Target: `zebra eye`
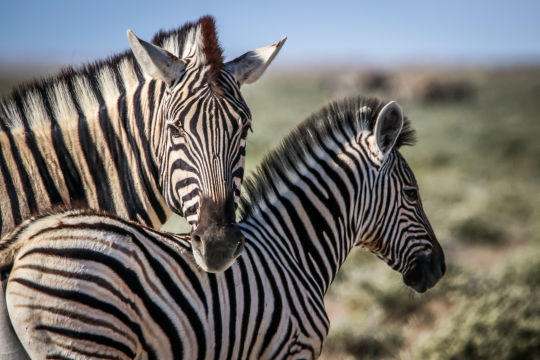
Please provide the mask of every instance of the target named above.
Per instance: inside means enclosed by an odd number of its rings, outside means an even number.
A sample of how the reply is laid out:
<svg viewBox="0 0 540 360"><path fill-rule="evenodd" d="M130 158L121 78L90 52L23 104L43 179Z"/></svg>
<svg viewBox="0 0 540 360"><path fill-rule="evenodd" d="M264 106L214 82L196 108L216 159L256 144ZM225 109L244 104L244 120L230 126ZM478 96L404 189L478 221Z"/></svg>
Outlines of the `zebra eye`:
<svg viewBox="0 0 540 360"><path fill-rule="evenodd" d="M169 123L168 128L173 138L177 138L184 137L184 132L182 128L178 128L178 127L172 124L170 124Z"/></svg>
<svg viewBox="0 0 540 360"><path fill-rule="evenodd" d="M418 192L416 188L406 188L404 191L405 196L406 196L409 201L414 202L418 200Z"/></svg>

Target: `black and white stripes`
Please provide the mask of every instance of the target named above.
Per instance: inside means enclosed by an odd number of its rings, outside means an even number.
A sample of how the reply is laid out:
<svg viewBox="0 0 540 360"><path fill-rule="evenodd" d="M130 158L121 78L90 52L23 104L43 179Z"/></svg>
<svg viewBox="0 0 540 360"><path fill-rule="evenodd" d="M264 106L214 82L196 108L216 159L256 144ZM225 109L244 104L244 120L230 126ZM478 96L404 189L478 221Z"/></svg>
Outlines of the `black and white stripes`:
<svg viewBox="0 0 540 360"><path fill-rule="evenodd" d="M193 263L187 238L158 232L113 216L87 211L61 212L25 223L4 242L10 245L0 253L0 267L12 267L7 288L9 314L18 336L32 357L41 358L258 359L316 358L319 354L330 324L324 308L323 297L352 246L364 246L403 273L405 282L420 292L435 284L444 272L444 256L423 212L412 172L396 148L410 141L412 133L397 104L359 98L332 104L307 120L285 140L280 148L265 158L256 175L246 182L247 195L241 200L242 220L239 225L246 240L244 252L227 271L217 274L204 273Z"/></svg>
<svg viewBox="0 0 540 360"><path fill-rule="evenodd" d="M158 229L172 211L185 216L193 227L199 225L200 203L206 198L230 224L229 213L235 209L243 176L246 136L251 120L251 114L240 93L239 86L243 83L257 80L282 46L283 42L250 52L228 63L224 64L212 17L204 17L195 23L189 23L176 30L159 33L151 44L138 39L132 32L127 32L132 51L76 69L68 68L58 76L33 82L16 90L0 104L0 234L4 234L31 214L38 214L59 205L70 207L87 206L93 209L104 210ZM233 240L231 254L226 254L222 264L212 260L214 270L222 270L240 247L238 240ZM201 266L207 266L205 257L212 256L212 244L200 256ZM245 80L245 73L257 75ZM211 239L223 243L228 239Z"/></svg>

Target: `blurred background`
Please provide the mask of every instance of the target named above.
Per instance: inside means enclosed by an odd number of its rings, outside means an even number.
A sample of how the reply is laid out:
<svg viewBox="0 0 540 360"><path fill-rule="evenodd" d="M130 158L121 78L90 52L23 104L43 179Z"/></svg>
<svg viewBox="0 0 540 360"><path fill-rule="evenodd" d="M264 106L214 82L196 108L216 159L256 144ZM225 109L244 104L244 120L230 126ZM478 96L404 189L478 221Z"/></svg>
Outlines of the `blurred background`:
<svg viewBox="0 0 540 360"><path fill-rule="evenodd" d="M214 15L227 60L258 47L272 44L287 34L288 40L272 66L256 84L245 86L243 92L253 114L253 132L248 139L247 172L299 122L333 99L361 94L399 101L418 132L418 145L401 149L419 181L424 206L446 254L448 273L435 288L420 296L404 286L400 276L368 252L358 249L352 252L325 299L332 323L323 359L540 359L540 21L540 1L471 1L279 1L267 2L214 1L197 2L175 1L46 1L1 1L0 7L0 97L23 80L56 72L60 67L96 60L127 49L126 28L130 28L142 39L150 39L158 30L174 28L207 14ZM169 223L167 229L183 228L177 218Z"/></svg>

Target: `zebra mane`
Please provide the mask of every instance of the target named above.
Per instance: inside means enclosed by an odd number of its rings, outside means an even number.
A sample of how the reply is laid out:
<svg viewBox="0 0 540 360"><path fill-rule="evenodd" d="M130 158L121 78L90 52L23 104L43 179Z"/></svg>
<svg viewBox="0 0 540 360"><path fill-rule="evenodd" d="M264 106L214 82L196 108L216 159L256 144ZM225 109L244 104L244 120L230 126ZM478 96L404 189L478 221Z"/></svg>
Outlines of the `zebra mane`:
<svg viewBox="0 0 540 360"><path fill-rule="evenodd" d="M311 153L311 149L316 148L325 143L326 138L332 138L334 134L366 131L373 131L378 114L387 103L374 98L354 97L332 102L316 113L312 114L287 135L278 147L267 154L255 171L244 181L243 192L240 202L239 211L242 222L255 213L264 199L271 198L276 191L275 180L281 178L292 169L297 169L302 164L301 160ZM405 117L402 130L395 144L396 149L406 145L413 145L415 141L415 132L411 127L409 119ZM372 111L364 111L368 108Z"/></svg>
<svg viewBox="0 0 540 360"><path fill-rule="evenodd" d="M75 67L69 66L62 69L58 74L32 80L14 88L9 95L0 100L0 132L19 128L37 126L51 123L53 117L61 122L77 119L80 114L88 114L100 109L95 93L102 93L106 102L107 98L117 99L123 92L136 87L144 80L144 76L131 51L127 50L103 60L92 62ZM221 71L223 62L222 51L218 43L214 20L211 16L204 16L196 22L189 22L176 29L158 32L151 41L178 57L190 56L197 66L207 65L209 69L206 73L209 83L213 85Z"/></svg>
<svg viewBox="0 0 540 360"><path fill-rule="evenodd" d="M223 53L219 44L214 19L210 16L203 16L195 23L187 23L180 28L168 31L161 31L156 34L151 42L162 47L176 56L184 58L190 56L194 57L197 66L206 65L210 68L206 74L208 81L212 84L216 83L223 66Z"/></svg>

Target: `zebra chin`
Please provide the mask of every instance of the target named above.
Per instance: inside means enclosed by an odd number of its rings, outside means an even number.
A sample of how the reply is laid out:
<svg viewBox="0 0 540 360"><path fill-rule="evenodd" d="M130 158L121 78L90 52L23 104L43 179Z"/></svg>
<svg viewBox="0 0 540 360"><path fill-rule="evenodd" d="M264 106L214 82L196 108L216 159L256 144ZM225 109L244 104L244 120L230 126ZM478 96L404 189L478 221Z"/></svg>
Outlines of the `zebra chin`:
<svg viewBox="0 0 540 360"><path fill-rule="evenodd" d="M436 285L436 284L444 274L446 270L445 260L443 251L440 246L435 248L428 254L423 253L416 256L409 270L402 275L404 283L419 293L422 293Z"/></svg>

